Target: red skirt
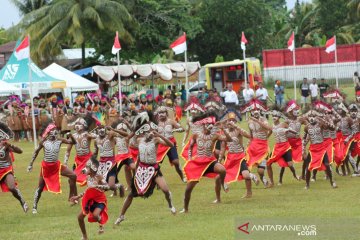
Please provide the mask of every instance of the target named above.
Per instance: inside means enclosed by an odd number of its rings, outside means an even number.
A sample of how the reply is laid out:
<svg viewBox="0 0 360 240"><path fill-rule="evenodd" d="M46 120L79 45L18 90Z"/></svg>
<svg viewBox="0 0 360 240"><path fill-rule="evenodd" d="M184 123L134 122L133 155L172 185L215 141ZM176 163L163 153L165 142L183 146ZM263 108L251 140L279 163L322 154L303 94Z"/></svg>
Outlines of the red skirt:
<svg viewBox="0 0 360 240"><path fill-rule="evenodd" d="M310 144L309 151L311 158L311 160L308 169L310 170L308 171L316 170L314 169L321 171L326 169L324 164L323 161L324 157L327 152L328 147L325 142L321 142L323 143L314 144Z"/></svg>
<svg viewBox="0 0 360 240"><path fill-rule="evenodd" d="M353 143L355 139L354 136L346 143L344 142L343 155L343 157L342 161L345 161L346 158L349 153L350 148L352 143ZM348 136L344 136L343 139L343 141L345 141L345 140L347 137Z"/></svg>
<svg viewBox="0 0 360 240"><path fill-rule="evenodd" d="M360 156L360 132L359 132L355 134L354 139L354 146L355 144L353 151L352 149L351 156L353 157Z"/></svg>
<svg viewBox="0 0 360 240"><path fill-rule="evenodd" d="M182 115L182 108L180 106L176 106L175 109L176 116L175 120L178 122L181 121Z"/></svg>
<svg viewBox="0 0 360 240"><path fill-rule="evenodd" d="M75 169L74 171L77 177L77 178L76 182L81 186L87 185L86 184L86 180L87 176L86 175L82 173L82 169L84 169L88 160L91 158L92 154L91 151L89 154L81 156L77 155L75 157Z"/></svg>
<svg viewBox="0 0 360 240"><path fill-rule="evenodd" d="M224 165L225 169L226 167L226 172L225 183L230 183L243 180L243 178L240 171L241 167L241 163L244 161L246 161L246 156L244 152L240 152L242 153L228 153L225 160Z"/></svg>
<svg viewBox="0 0 360 240"><path fill-rule="evenodd" d="M88 188L85 192L85 193L82 199L82 210L83 214L88 216L88 222L97 222L97 219L95 218L90 210L93 204L102 203L106 206L105 207L101 212L100 215L101 217L100 224L104 224L108 221L107 206L107 200L106 195L102 192L95 188Z"/></svg>
<svg viewBox="0 0 360 240"><path fill-rule="evenodd" d="M161 163L170 149L171 148L162 144L158 144L157 155L157 163ZM173 137L169 139L176 147L176 139Z"/></svg>
<svg viewBox="0 0 360 240"><path fill-rule="evenodd" d="M129 150L133 160L134 160L135 164L137 162L138 158L139 151L138 148L135 148L129 147Z"/></svg>
<svg viewBox="0 0 360 240"><path fill-rule="evenodd" d="M197 157L196 159L189 161L186 162L184 167L183 169L188 182L195 181L199 181L202 176L203 176L210 165L214 162L216 162L216 158L213 156L209 157L204 156L200 157ZM208 177L213 178L217 175L213 173L210 173L205 175Z"/></svg>
<svg viewBox="0 0 360 240"><path fill-rule="evenodd" d="M267 162L268 167L271 163L277 162L280 167L288 167L288 163L284 160L282 156L288 151L291 150L291 147L288 141L287 142L277 143L274 146L271 156Z"/></svg>
<svg viewBox="0 0 360 240"><path fill-rule="evenodd" d="M43 190L58 194L62 192L61 189L61 178L60 178L62 166L63 167L65 166L61 165L60 161L53 162L49 163L51 162L42 161L41 165L41 169L40 176L44 179L45 183Z"/></svg>
<svg viewBox="0 0 360 240"><path fill-rule="evenodd" d="M334 157L334 160L337 166L338 166L342 165L343 161L343 155L344 151L343 150L345 146L343 140L343 136L341 132L339 130L336 135L336 137L337 138L333 139Z"/></svg>
<svg viewBox="0 0 360 240"><path fill-rule="evenodd" d="M7 174L12 173L13 173L13 168L10 164L10 166L5 168L0 168L0 184L2 192L9 192L9 190L4 180L7 175Z"/></svg>
<svg viewBox="0 0 360 240"><path fill-rule="evenodd" d="M247 161L247 165L251 168L253 165L258 164L268 156L269 152L268 141L254 138L254 139L251 140L249 145L247 149L246 155Z"/></svg>
<svg viewBox="0 0 360 240"><path fill-rule="evenodd" d="M327 147L327 153L329 161L329 164L333 163L334 155L334 153L333 142L331 138L324 138L324 141Z"/></svg>
<svg viewBox="0 0 360 240"><path fill-rule="evenodd" d="M192 139L192 137L191 135L187 143L182 150L181 155L184 160L185 161L189 161L188 157L189 151L190 143ZM197 153L197 145L196 142L193 146L192 151L192 158L194 159Z"/></svg>
<svg viewBox="0 0 360 240"><path fill-rule="evenodd" d="M302 139L300 138L289 138L288 141L291 147L292 151L292 160L296 163L302 162L303 161L302 156L302 149L303 151L302 143Z"/></svg>
<svg viewBox="0 0 360 240"><path fill-rule="evenodd" d="M123 154L119 154L115 155L115 159L117 166L121 164L121 162L127 159L132 158L132 156L130 152Z"/></svg>

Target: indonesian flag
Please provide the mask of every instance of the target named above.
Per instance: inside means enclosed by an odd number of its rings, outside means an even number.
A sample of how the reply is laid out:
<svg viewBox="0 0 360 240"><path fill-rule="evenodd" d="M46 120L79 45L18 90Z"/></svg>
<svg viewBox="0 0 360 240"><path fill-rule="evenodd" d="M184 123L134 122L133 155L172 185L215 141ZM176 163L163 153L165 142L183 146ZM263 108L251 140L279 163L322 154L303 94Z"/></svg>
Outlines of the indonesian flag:
<svg viewBox="0 0 360 240"><path fill-rule="evenodd" d="M116 35L114 40L114 44L112 48L112 54L114 54L114 55L118 53L119 50L120 52L121 48L121 47L118 36L118 32L116 32Z"/></svg>
<svg viewBox="0 0 360 240"><path fill-rule="evenodd" d="M336 38L335 36L326 41L326 50L324 50L328 53L332 52L336 50Z"/></svg>
<svg viewBox="0 0 360 240"><path fill-rule="evenodd" d="M170 46L170 49L171 47L175 54L175 55L180 54L186 51L187 49L186 39L186 35L184 32L184 34L174 41Z"/></svg>
<svg viewBox="0 0 360 240"><path fill-rule="evenodd" d="M295 47L294 34L294 33L293 31L287 43L288 44L288 48L290 51L294 51Z"/></svg>
<svg viewBox="0 0 360 240"><path fill-rule="evenodd" d="M246 50L246 45L248 42L244 34L244 32L242 32L241 41L241 48L242 50Z"/></svg>
<svg viewBox="0 0 360 240"><path fill-rule="evenodd" d="M14 54L18 61L19 60L25 59L30 57L29 37L27 36L15 50Z"/></svg>

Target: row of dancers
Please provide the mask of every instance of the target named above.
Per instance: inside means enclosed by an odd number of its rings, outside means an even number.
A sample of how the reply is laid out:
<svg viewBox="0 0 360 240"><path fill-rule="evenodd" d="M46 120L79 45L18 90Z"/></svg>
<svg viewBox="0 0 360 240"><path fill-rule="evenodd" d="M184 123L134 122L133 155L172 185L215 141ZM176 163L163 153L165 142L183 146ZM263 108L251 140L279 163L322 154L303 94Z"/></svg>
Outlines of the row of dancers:
<svg viewBox="0 0 360 240"><path fill-rule="evenodd" d="M40 131L42 139L32 157L27 170L31 172L35 160L42 149L44 153L38 185L35 191L32 213L37 215L39 201L43 191L61 193L60 175L68 177L70 190L68 199L71 205L77 204L81 198L82 208L78 216L79 225L84 239L88 239L84 219L88 216L88 222L99 222L99 233L104 233L104 224L108 221L106 191L113 191L113 195L124 196L127 188L128 194L114 225L118 225L125 220L125 214L135 197L150 198L156 186L163 191L170 213L176 214L170 190L160 169L166 155L179 177L186 185L182 213L188 213L192 191L203 176L215 179L215 203L221 202L221 189L228 193L230 183L244 180L246 188L245 198L252 198L252 181L257 185L262 182L266 188L274 187L273 164L277 163L281 168L279 180L279 184L283 184L283 175L287 166L296 180L304 179L306 190L310 187L310 178L315 182L317 171L324 171L333 188L337 188L331 166L335 164L337 173L345 175L350 173L349 163L353 168L353 176L358 176L358 162L354 162L360 151L359 142L360 136L357 104L353 103L347 107L342 101L336 101L331 105L320 101L315 102L312 109L301 115L300 108L295 101L289 101L283 110L275 108L270 110L254 98L240 110L244 114L249 113L248 132L237 125L239 118L237 111L229 109L222 113L224 107L217 101L210 101L203 107L196 98L191 98L185 109L191 115L187 118L186 127L168 117L168 109L162 105L153 112L144 111L135 116L132 123L121 117L110 126L99 125L91 129L96 119L90 114L79 117L72 123L75 131L67 134L65 138L60 137L58 129L52 121L44 123ZM13 153L22 154L22 149L8 142L14 134L5 123L0 123L0 181L2 190L11 192L19 201L25 213L29 208L16 184L13 166ZM180 155L185 161L185 166L181 168L174 134L184 131L183 148ZM123 165L125 170L126 187L119 183L117 176ZM59 154L62 144L68 144L63 165L59 159ZM73 168L68 167L72 146L75 146L76 155ZM271 134L275 135L275 144L270 154L268 140ZM293 164L302 162L301 176L297 175ZM86 186L86 190L79 195L77 191L77 185ZM272 115L272 125L265 119L264 114ZM251 170L256 166L259 179ZM94 141L94 152L91 151L91 141ZM246 147L243 137L250 140ZM304 135L299 134L304 125ZM266 169L268 174L268 181L265 177ZM308 142L310 145L306 153Z"/></svg>

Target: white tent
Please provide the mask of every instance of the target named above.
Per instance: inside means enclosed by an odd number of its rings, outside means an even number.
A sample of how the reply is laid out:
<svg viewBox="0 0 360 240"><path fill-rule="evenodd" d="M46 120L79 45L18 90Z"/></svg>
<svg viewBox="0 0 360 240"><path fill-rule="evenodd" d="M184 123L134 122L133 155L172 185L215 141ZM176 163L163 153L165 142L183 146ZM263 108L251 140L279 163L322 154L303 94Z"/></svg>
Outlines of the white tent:
<svg viewBox="0 0 360 240"><path fill-rule="evenodd" d="M21 89L18 88L6 82L0 80L0 96L5 96L15 94L21 96Z"/></svg>
<svg viewBox="0 0 360 240"><path fill-rule="evenodd" d="M70 71L55 63L53 63L46 68L42 70L47 74L55 78L66 81L66 88L71 91L69 92L90 91L95 91L99 89L99 88L98 84L92 82Z"/></svg>

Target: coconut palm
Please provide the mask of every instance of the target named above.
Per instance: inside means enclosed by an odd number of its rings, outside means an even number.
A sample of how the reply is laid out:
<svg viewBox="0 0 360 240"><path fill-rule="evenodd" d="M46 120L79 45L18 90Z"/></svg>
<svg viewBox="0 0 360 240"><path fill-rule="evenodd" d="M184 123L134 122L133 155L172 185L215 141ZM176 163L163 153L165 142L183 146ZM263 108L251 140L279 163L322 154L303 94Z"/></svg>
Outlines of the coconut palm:
<svg viewBox="0 0 360 240"><path fill-rule="evenodd" d="M18 9L21 15L24 15L40 8L50 3L52 1L50 0L11 0L11 1Z"/></svg>
<svg viewBox="0 0 360 240"><path fill-rule="evenodd" d="M132 18L125 6L118 1L112 0L52 0L49 4L42 7L25 15L20 26L26 29L26 33L31 35L32 50L34 47L36 51L32 51L33 59L38 62L51 59L53 56L57 56L61 51L61 44L74 45L82 46L82 59L84 65L85 55L85 46L86 42L95 37L99 31L103 30L114 31L118 31L120 36L124 38L131 38L130 34L125 26L129 26L132 22Z"/></svg>

